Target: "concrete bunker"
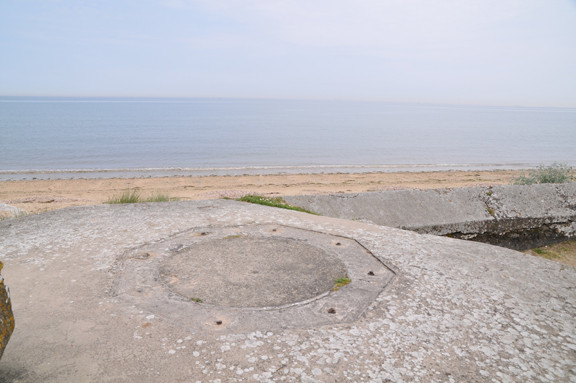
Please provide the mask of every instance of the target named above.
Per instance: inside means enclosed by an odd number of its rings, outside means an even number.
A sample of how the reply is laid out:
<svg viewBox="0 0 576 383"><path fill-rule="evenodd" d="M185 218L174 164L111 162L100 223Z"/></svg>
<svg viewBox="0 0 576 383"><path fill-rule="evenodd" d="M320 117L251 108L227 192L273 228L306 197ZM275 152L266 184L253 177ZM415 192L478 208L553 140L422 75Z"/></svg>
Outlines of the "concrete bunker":
<svg viewBox="0 0 576 383"><path fill-rule="evenodd" d="M516 250L524 250L560 242L576 238L576 183L561 184L515 185L444 189L414 190L397 190L349 194L316 195L304 196L287 196L283 198L289 203L328 216L353 220L359 220L380 225L415 231L421 234L431 234L487 243Z"/></svg>
<svg viewBox="0 0 576 383"><path fill-rule="evenodd" d="M163 381L269 381L283 378L287 381L439 381L564 381L572 376L575 363L576 269L494 246L422 235L359 222L344 221L225 200L148 204L116 205L76 208L0 222L0 246L10 264L2 273L9 282L18 326L3 357L0 381L45 382L117 381L144 383ZM169 257L194 245L237 235L252 238L289 238L338 254L359 251L360 266L357 272L344 261L353 283L306 303L300 302L285 307L259 308L227 307L187 300L164 284L158 266ZM367 295L355 289L363 284L385 289L362 312L362 306L349 313L346 306ZM373 258L366 248L386 264L393 265L397 276L384 288L385 274L366 265ZM335 321L320 327L299 318L308 311L316 322ZM248 323L251 316L262 325ZM316 230L326 234L315 237Z"/></svg>

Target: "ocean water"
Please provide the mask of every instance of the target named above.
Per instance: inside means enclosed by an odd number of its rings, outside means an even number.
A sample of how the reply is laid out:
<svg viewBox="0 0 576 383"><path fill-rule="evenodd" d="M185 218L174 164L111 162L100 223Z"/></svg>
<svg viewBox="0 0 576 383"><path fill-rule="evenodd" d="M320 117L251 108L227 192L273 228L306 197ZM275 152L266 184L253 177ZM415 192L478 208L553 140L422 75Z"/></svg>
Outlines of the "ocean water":
<svg viewBox="0 0 576 383"><path fill-rule="evenodd" d="M51 98L18 98L2 97L0 101L0 180L42 178L271 173L292 172L314 172L524 168L556 162L576 165L576 109L551 108L494 107L380 103L375 102L215 99Z"/></svg>

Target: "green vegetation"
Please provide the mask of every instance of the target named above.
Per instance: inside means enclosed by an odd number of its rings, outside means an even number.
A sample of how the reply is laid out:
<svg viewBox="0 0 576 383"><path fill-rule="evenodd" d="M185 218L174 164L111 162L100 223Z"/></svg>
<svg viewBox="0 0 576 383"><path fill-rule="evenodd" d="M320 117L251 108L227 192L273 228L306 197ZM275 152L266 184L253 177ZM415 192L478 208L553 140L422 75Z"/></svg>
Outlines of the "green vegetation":
<svg viewBox="0 0 576 383"><path fill-rule="evenodd" d="M350 279L347 274L346 277L336 279L334 288L331 290L336 291L340 289L338 288L340 288L350 283L351 283L351 279Z"/></svg>
<svg viewBox="0 0 576 383"><path fill-rule="evenodd" d="M558 248L553 249L548 246L532 249L532 252L539 256L552 260L557 260L557 259L562 257L561 250L560 252Z"/></svg>
<svg viewBox="0 0 576 383"><path fill-rule="evenodd" d="M105 203L110 204L125 204L132 203L155 202L167 202L177 200L166 195L161 193L158 193L147 198L143 198L138 190L128 190L117 196L108 199Z"/></svg>
<svg viewBox="0 0 576 383"><path fill-rule="evenodd" d="M267 197L255 195L245 195L237 200L240 201L263 205L268 206L287 209L311 214L318 215L318 214L302 208L295 206L290 205L283 200L282 198L278 197Z"/></svg>
<svg viewBox="0 0 576 383"><path fill-rule="evenodd" d="M576 239L566 241L557 244L553 244L525 251L526 253L539 256L545 258L565 264L573 266L576 266Z"/></svg>
<svg viewBox="0 0 576 383"><path fill-rule="evenodd" d="M115 197L109 198L106 202L106 203L111 204L118 204L137 203L142 202L141 199L140 193L136 190L129 190L124 192L120 195Z"/></svg>
<svg viewBox="0 0 576 383"><path fill-rule="evenodd" d="M573 168L567 165L559 163L554 163L549 166L540 165L537 169L532 170L526 175L524 174L512 180L512 183L518 185L527 185L547 183L562 183L571 182L575 180L573 173Z"/></svg>
<svg viewBox="0 0 576 383"><path fill-rule="evenodd" d="M146 199L145 202L168 202L176 200L175 198L172 198L165 194L159 193L158 193Z"/></svg>
<svg viewBox="0 0 576 383"><path fill-rule="evenodd" d="M199 298L191 298L188 300L198 303L203 303L203 300Z"/></svg>
<svg viewBox="0 0 576 383"><path fill-rule="evenodd" d="M487 212L492 216L495 217L495 213L494 209L490 208L487 208Z"/></svg>

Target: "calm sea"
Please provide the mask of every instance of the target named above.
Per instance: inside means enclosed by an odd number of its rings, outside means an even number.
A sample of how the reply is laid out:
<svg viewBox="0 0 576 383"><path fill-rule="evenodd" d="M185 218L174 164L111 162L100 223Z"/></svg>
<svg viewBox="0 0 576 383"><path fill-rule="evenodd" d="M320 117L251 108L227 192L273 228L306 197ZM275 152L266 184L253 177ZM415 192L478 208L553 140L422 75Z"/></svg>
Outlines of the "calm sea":
<svg viewBox="0 0 576 383"><path fill-rule="evenodd" d="M213 99L54 98L4 98L0 99L0 180L42 178L93 177L313 172L523 168L555 162L576 165L576 109L548 108L490 107L380 103L374 102Z"/></svg>

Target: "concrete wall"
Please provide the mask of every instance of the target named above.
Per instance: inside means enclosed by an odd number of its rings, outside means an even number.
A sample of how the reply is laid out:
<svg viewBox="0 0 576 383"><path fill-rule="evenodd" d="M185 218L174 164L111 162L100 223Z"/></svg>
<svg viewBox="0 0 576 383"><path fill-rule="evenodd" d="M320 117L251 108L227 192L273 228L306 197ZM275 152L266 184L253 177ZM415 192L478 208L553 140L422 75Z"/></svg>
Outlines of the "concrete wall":
<svg viewBox="0 0 576 383"><path fill-rule="evenodd" d="M283 197L287 202L316 212L323 215L355 220L366 221L381 225L411 230L421 233L433 234L480 241L520 250L541 246L576 237L576 183L563 184L518 185L449 189L388 191L354 194L346 194L295 196Z"/></svg>

